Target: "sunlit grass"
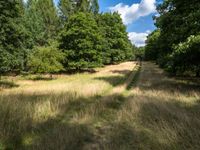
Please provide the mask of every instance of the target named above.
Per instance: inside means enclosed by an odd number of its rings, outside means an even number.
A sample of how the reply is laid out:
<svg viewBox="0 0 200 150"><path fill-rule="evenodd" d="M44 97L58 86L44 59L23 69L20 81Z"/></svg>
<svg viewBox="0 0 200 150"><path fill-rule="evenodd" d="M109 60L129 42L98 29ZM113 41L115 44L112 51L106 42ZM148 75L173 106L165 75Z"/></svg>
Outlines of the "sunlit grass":
<svg viewBox="0 0 200 150"><path fill-rule="evenodd" d="M138 75L138 66L133 62L129 62L98 69L97 73L82 73L71 75L56 75L53 80L33 80L21 77L16 77L15 84L20 86L5 88L0 91L0 149L37 149L41 150L52 149L72 149L70 150L82 149L86 150L91 149L104 149L109 150L118 149L122 150L133 149L200 149L200 133L199 129L200 125L200 90L196 83L191 82L190 85L184 82L174 79L166 77L163 72L154 65L150 63L144 63L137 78L134 76Z"/></svg>

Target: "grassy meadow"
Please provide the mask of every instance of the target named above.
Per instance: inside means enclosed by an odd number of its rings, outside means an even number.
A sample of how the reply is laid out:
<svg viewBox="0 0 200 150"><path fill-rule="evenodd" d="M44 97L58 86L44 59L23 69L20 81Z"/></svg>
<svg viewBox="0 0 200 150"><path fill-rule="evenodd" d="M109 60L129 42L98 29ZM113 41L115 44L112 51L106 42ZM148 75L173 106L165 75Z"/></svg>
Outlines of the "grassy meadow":
<svg viewBox="0 0 200 150"><path fill-rule="evenodd" d="M152 63L146 61L141 67L135 62L127 62L122 64L106 66L105 68L99 68L93 73L79 73L71 75L54 75L54 79L50 80L48 77L40 78L34 76L2 77L2 81L0 81L0 150L83 150L128 150L139 149L144 150L148 149L157 150L180 150L187 149L195 150L200 149L200 81L197 79L186 79L169 77L160 69Z"/></svg>

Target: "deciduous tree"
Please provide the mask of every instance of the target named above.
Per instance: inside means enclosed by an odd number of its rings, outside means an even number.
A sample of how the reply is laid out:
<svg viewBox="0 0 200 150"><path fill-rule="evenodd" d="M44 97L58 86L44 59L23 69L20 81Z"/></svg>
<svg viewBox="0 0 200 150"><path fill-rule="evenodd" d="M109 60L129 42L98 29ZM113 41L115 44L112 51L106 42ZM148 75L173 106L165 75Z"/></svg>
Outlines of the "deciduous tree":
<svg viewBox="0 0 200 150"><path fill-rule="evenodd" d="M92 67L102 66L102 49L101 45L102 39L101 34L98 27L93 15L89 13L84 13L80 12L70 17L66 26L63 31L61 35L60 43L60 47L66 55L65 61L64 65L66 69L76 69L78 70L83 69L94 68Z"/></svg>

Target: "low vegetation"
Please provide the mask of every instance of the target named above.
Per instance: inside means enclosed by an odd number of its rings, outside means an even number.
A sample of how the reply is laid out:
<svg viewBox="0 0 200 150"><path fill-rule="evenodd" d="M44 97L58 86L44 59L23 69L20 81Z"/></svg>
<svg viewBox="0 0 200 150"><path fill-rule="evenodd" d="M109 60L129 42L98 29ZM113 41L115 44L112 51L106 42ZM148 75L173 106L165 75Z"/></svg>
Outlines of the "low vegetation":
<svg viewBox="0 0 200 150"><path fill-rule="evenodd" d="M27 79L19 76L15 78L15 84L20 85L16 87L3 88L0 94L0 149L36 149L40 150L45 149L86 149L163 149L200 149L200 144L199 140L200 136L199 128L200 124L199 112L200 108L199 102L200 98L200 88L198 80L186 80L171 78L167 77L157 66L151 63L144 63L141 68L133 62L128 62L117 65L108 66L104 68L96 69L96 73L81 73L73 75L55 75L54 80L40 80L36 81ZM3 77L10 81L10 77Z"/></svg>

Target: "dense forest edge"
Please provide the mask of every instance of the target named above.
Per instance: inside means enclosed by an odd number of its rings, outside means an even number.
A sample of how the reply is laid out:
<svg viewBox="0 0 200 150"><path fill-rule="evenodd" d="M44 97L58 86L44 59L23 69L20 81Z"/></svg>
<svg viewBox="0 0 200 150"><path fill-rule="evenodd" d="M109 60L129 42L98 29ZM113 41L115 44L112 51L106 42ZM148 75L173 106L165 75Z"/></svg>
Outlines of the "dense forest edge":
<svg viewBox="0 0 200 150"><path fill-rule="evenodd" d="M111 64L116 64L127 61L134 60L138 57L143 57L144 60L149 60L154 61L167 71L174 75L200 77L200 53L199 49L200 43L200 5L197 0L188 1L172 0L166 0L157 6L157 10L158 14L153 18L157 29L148 36L145 47L138 48L132 44L128 37L128 34L120 16L118 13L99 13L99 7L98 0L60 0L57 7L52 0L28 0L26 3L22 0L0 1L0 34L0 74L17 73L17 74L28 73L50 73L86 70Z"/></svg>
<svg viewBox="0 0 200 150"><path fill-rule="evenodd" d="M155 23L157 29L149 35L146 44L145 56L147 60L151 60L156 61L157 64L173 75L182 76L193 76L200 77L200 4L198 0L190 0L192 1L184 0L165 0L163 3L157 6L157 10L159 15L154 17Z"/></svg>
<svg viewBox="0 0 200 150"><path fill-rule="evenodd" d="M68 0L60 0L60 1L57 7L52 0L29 0L25 4L23 0L9 0L0 2L0 27L0 74L11 73L53 73L73 70L77 71L82 70L86 70L110 64L118 64L118 63L134 59L134 51L136 48L128 38L128 34L120 16L118 13L108 13L100 14L98 2L97 0L76 0L72 1Z"/></svg>

